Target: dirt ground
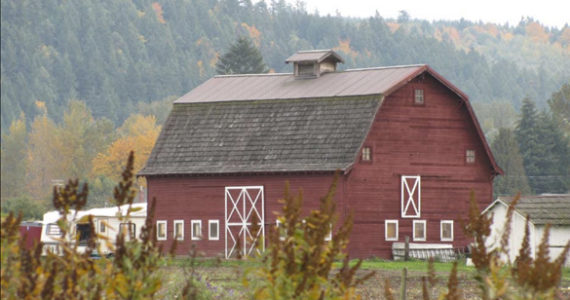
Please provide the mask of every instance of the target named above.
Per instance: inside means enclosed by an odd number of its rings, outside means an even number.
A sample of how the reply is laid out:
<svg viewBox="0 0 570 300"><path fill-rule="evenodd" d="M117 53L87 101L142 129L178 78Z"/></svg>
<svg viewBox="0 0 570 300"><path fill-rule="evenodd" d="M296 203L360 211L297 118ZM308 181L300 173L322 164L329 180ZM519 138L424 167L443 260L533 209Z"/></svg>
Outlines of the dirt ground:
<svg viewBox="0 0 570 300"><path fill-rule="evenodd" d="M241 283L241 267L235 267L220 266L216 267L200 267L196 269L197 277L202 283L201 288L207 289L211 298L216 299L247 299L245 289ZM385 299L384 292L385 279L388 279L396 300L399 296L401 280L401 271L391 270L359 270L357 274L362 276L372 271L376 274L357 289L364 299ZM185 276L183 268L170 266L161 269L166 279L158 298L176 298L185 282ZM407 299L422 299L422 282L421 277L425 276L425 272L417 271L408 271L406 293ZM461 291L464 299L479 299L477 283L469 273L459 272L458 277ZM430 299L437 299L440 294L446 290L448 273L438 273L438 284L430 292ZM570 299L570 281L566 280L561 283L559 299Z"/></svg>

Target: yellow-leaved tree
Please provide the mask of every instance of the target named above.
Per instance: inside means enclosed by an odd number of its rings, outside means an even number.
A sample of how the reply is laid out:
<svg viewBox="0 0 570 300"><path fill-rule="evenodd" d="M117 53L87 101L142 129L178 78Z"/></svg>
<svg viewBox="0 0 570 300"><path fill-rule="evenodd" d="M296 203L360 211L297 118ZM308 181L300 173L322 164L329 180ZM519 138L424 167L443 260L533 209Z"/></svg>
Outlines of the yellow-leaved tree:
<svg viewBox="0 0 570 300"><path fill-rule="evenodd" d="M143 167L150 154L156 140L160 132L161 126L156 124L156 119L153 115L145 116L136 114L129 117L118 130L118 138L104 151L96 155L92 163L92 173L96 176L102 175L118 181L121 173L121 164L126 158L126 153L133 149L139 159L135 162L134 169L135 174Z"/></svg>

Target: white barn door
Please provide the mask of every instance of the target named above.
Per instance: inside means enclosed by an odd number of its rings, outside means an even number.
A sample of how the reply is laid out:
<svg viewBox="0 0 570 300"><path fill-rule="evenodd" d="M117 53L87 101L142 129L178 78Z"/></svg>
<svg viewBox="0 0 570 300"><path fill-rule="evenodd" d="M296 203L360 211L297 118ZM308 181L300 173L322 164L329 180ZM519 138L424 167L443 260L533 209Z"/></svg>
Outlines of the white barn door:
<svg viewBox="0 0 570 300"><path fill-rule="evenodd" d="M264 223L265 225L264 215L264 191L263 186L235 186L235 187L225 187L225 255L226 259L237 255L238 250L242 256L248 256L255 249L256 241L260 236L264 242ZM252 232L251 220L255 218L259 221L257 232ZM263 241L262 249L264 251L264 243Z"/></svg>

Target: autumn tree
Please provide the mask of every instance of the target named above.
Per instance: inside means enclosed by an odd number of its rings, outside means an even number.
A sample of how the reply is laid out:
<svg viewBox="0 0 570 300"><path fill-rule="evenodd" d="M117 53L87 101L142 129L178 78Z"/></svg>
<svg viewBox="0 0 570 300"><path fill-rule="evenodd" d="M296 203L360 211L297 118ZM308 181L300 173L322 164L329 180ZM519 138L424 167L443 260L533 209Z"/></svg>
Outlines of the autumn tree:
<svg viewBox="0 0 570 300"><path fill-rule="evenodd" d="M118 181L121 173L121 162L126 159L126 154L133 148L138 158L134 166L135 173L139 171L145 164L151 152L155 142L160 132L161 127L156 124L156 118L153 116L146 116L135 114L128 118L118 130L118 138L113 142L105 150L101 152L93 159L92 166L92 175L97 176L102 175Z"/></svg>
<svg viewBox="0 0 570 300"><path fill-rule="evenodd" d="M28 138L28 160L26 176L26 181L28 190L33 199L42 200L48 200L54 180L64 179L63 174L65 174L65 167L62 163L65 159L64 154L62 150L63 144L60 134L60 130L57 126L47 115L47 110L42 102L37 102L36 105L42 112L40 115L36 116L32 122Z"/></svg>
<svg viewBox="0 0 570 300"><path fill-rule="evenodd" d="M216 64L216 72L221 75L232 74L250 74L267 73L268 71L267 67L260 52L255 46L250 39L241 35L235 43L231 45L229 50L225 54L221 56Z"/></svg>
<svg viewBox="0 0 570 300"><path fill-rule="evenodd" d="M26 150L27 142L27 132L25 118L24 114L21 114L19 118L11 122L8 133L2 136L1 153L1 172L2 176L0 177L1 187L1 194L2 204L7 197L21 196L26 192L24 184L27 161L27 154Z"/></svg>

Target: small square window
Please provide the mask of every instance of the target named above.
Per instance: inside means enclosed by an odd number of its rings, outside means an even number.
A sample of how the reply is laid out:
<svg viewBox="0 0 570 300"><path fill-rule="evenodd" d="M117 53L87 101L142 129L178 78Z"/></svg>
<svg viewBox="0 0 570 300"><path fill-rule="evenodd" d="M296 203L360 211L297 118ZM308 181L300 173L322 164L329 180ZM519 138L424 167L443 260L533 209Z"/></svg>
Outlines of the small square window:
<svg viewBox="0 0 570 300"><path fill-rule="evenodd" d="M413 223L413 240L416 241L425 241L426 239L426 221L424 220L414 220Z"/></svg>
<svg viewBox="0 0 570 300"><path fill-rule="evenodd" d="M361 160L364 161L368 162L371 161L371 148L369 147L363 147L362 149L362 153Z"/></svg>
<svg viewBox="0 0 570 300"><path fill-rule="evenodd" d="M442 220L441 223L440 233L441 235L441 241L453 241L453 221L451 220Z"/></svg>
<svg viewBox="0 0 570 300"><path fill-rule="evenodd" d="M210 220L208 221L209 227L209 240L219 240L219 220Z"/></svg>
<svg viewBox="0 0 570 300"><path fill-rule="evenodd" d="M59 236L63 233L62 232L60 228L57 224L53 223L51 224L47 224L46 231L47 235L54 236Z"/></svg>
<svg viewBox="0 0 570 300"><path fill-rule="evenodd" d="M424 90L422 89L415 89L414 98L414 104L419 105L423 105L424 103Z"/></svg>
<svg viewBox="0 0 570 300"><path fill-rule="evenodd" d="M397 241L398 239L398 220L385 220L385 240L388 241Z"/></svg>
<svg viewBox="0 0 570 300"><path fill-rule="evenodd" d="M192 230L191 235L192 233L191 238L193 240L200 240L202 236L201 221L202 220L192 220L191 223L191 228Z"/></svg>
<svg viewBox="0 0 570 300"><path fill-rule="evenodd" d="M173 238L174 238L178 240L184 240L184 221L182 220L174 220L174 225Z"/></svg>
<svg viewBox="0 0 570 300"><path fill-rule="evenodd" d="M469 149L467 151L466 149L465 160L467 161L465 162L470 164L475 163L475 158L476 158L475 154L475 150Z"/></svg>
<svg viewBox="0 0 570 300"><path fill-rule="evenodd" d="M167 238L166 232L167 230L167 222L165 221L157 221L157 240L166 240Z"/></svg>

